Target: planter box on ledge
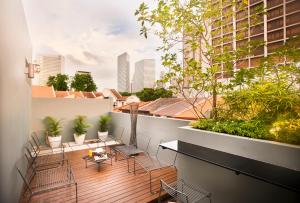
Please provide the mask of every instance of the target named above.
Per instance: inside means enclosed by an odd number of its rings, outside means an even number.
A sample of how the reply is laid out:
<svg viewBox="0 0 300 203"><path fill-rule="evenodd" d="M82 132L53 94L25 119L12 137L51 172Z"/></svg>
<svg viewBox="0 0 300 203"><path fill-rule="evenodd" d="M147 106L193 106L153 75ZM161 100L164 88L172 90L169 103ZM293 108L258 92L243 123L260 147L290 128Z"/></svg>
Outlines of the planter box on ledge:
<svg viewBox="0 0 300 203"><path fill-rule="evenodd" d="M183 131L181 137L180 135L179 140L190 143L213 149L237 155L261 161L284 167L300 171L300 146L287 144L271 141L250 138L208 131L196 129L189 126L184 127L179 127L179 129Z"/></svg>

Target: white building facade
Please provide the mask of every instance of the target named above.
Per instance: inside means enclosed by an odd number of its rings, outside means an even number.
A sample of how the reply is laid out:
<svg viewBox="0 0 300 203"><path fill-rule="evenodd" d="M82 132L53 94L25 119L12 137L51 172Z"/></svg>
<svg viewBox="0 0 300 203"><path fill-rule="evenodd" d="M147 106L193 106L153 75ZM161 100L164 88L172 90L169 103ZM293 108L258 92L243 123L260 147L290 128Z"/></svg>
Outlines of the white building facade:
<svg viewBox="0 0 300 203"><path fill-rule="evenodd" d="M135 70L133 78L133 85L132 83L133 88L133 92L137 92L142 90L145 88L154 88L155 86L155 60L153 59L145 59L135 63Z"/></svg>
<svg viewBox="0 0 300 203"><path fill-rule="evenodd" d="M118 91L121 92L129 92L130 90L130 65L128 52L127 54L126 52L118 56L118 70L117 75Z"/></svg>
<svg viewBox="0 0 300 203"><path fill-rule="evenodd" d="M40 66L40 71L38 75L38 84L41 85L46 85L49 76L54 76L58 74L59 73L63 74L64 73L65 65L65 60L64 56L58 55L44 55L38 57L38 62Z"/></svg>

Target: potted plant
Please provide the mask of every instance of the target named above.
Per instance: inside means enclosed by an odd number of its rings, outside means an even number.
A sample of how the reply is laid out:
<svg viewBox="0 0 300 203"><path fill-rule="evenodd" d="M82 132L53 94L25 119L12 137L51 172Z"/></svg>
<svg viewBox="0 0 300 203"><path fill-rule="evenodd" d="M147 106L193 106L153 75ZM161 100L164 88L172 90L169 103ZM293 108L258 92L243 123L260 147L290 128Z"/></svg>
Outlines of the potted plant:
<svg viewBox="0 0 300 203"><path fill-rule="evenodd" d="M99 123L98 138L103 141L105 141L107 139L108 135L108 125L111 119L112 119L110 115L102 115L101 117L100 115Z"/></svg>
<svg viewBox="0 0 300 203"><path fill-rule="evenodd" d="M62 138L61 134L61 130L62 126L61 125L61 121L49 116L45 117L44 121L46 128L46 136L48 140L49 144L51 147L52 148L56 148L60 146L61 144L61 138Z"/></svg>
<svg viewBox="0 0 300 203"><path fill-rule="evenodd" d="M86 116L79 115L74 121L74 125L73 129L74 131L74 135L75 143L78 144L83 144L85 139L86 133L88 128L92 126L86 122Z"/></svg>

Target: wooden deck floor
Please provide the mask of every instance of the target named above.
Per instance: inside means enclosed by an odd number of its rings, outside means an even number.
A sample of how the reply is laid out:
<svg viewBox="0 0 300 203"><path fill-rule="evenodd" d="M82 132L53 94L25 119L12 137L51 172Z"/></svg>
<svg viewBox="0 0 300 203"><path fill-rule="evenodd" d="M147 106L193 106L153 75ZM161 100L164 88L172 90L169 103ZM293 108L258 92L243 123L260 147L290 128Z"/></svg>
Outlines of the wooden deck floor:
<svg viewBox="0 0 300 203"><path fill-rule="evenodd" d="M158 194L150 194L149 175L140 169L136 175L132 173L128 173L126 160L116 162L113 159L113 166L110 165L110 160L105 164L101 165L100 172L98 172L96 165L90 165L86 169L84 160L82 160L82 156L87 154L87 150L81 150L67 153L68 158L70 161L78 186L78 202L82 203L117 202L125 202L129 203L134 202L147 202L156 201ZM65 188L38 195L32 197L31 202L56 202L54 203L63 202L75 202L75 187L70 188ZM171 167L165 169L159 170L153 173L153 187L155 191L159 191L159 179L163 179L167 181L174 181L176 178L176 170ZM132 159L130 163L133 163Z"/></svg>

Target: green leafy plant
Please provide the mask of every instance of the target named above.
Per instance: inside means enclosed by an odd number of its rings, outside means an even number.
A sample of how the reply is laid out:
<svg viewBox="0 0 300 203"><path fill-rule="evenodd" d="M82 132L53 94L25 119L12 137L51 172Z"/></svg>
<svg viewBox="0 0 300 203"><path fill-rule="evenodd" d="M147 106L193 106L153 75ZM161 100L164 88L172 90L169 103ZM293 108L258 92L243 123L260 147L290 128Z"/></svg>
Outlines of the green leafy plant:
<svg viewBox="0 0 300 203"><path fill-rule="evenodd" d="M91 75L89 74L75 74L75 75L71 83L71 88L73 88L77 91L84 91L89 92L98 90L97 89L97 87Z"/></svg>
<svg viewBox="0 0 300 203"><path fill-rule="evenodd" d="M61 135L61 130L62 126L61 125L61 121L49 116L48 116L44 118L44 123L46 127L46 131L48 136L55 137Z"/></svg>
<svg viewBox="0 0 300 203"><path fill-rule="evenodd" d="M49 86L53 86L53 88L57 91L65 91L69 90L69 84L68 86L69 80L69 76L65 74L58 74L55 76L49 76L48 78L47 85Z"/></svg>
<svg viewBox="0 0 300 203"><path fill-rule="evenodd" d="M123 96L131 96L133 94L129 92L121 92L119 93Z"/></svg>
<svg viewBox="0 0 300 203"><path fill-rule="evenodd" d="M79 136L86 133L88 128L92 127L91 126L91 125L87 123L86 118L86 116L79 115L79 117L78 115L74 121L74 125L73 129L76 135Z"/></svg>
<svg viewBox="0 0 300 203"><path fill-rule="evenodd" d="M150 88L145 88L141 91L136 93L136 96L140 98L141 101L153 101L159 98L169 98L173 96L173 95L172 91L164 89L165 88L156 88L158 89Z"/></svg>
<svg viewBox="0 0 300 203"><path fill-rule="evenodd" d="M271 135L267 131L262 123L258 121L246 121L236 120L234 121L222 120L204 119L191 123L191 124L194 128L212 131L214 132L225 133L233 135L262 139L273 139Z"/></svg>
<svg viewBox="0 0 300 203"><path fill-rule="evenodd" d="M100 132L104 132L108 131L108 125L112 118L110 115L102 115L99 120L99 130Z"/></svg>
<svg viewBox="0 0 300 203"><path fill-rule="evenodd" d="M288 119L290 120L285 120L277 121L272 124L272 128L270 129L270 133L275 136L276 140L287 143L296 144L300 145L300 119Z"/></svg>

